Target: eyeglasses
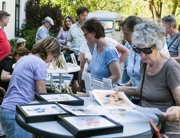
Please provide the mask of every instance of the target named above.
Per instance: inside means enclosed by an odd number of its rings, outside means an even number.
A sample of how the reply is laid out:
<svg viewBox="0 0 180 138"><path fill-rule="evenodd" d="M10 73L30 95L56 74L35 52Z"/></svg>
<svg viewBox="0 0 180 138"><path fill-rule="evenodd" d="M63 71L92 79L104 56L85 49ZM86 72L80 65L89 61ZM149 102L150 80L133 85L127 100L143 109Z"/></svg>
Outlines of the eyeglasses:
<svg viewBox="0 0 180 138"><path fill-rule="evenodd" d="M157 46L156 45L152 45L152 47L148 48L144 48L140 49L142 48L138 48L134 46L133 49L136 53L141 53L142 52L146 54L151 54L153 49Z"/></svg>

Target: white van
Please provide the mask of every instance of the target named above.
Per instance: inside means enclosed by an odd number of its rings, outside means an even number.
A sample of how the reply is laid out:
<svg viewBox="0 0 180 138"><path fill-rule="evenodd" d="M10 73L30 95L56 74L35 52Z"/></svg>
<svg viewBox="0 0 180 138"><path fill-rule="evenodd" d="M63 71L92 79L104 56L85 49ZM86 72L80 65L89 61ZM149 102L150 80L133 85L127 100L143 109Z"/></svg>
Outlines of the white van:
<svg viewBox="0 0 180 138"><path fill-rule="evenodd" d="M106 34L106 36L110 37L116 40L121 43L123 42L123 34L121 30L120 23L122 21L122 17L119 13L103 10L97 10L99 11L91 12L88 14L88 18L96 18L100 21L101 21L104 26Z"/></svg>

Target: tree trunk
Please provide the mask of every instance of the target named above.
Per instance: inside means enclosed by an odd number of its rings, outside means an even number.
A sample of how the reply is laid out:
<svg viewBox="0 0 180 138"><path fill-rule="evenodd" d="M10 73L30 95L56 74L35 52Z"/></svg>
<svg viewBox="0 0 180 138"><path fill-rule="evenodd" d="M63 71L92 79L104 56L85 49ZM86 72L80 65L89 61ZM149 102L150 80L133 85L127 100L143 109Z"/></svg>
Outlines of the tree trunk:
<svg viewBox="0 0 180 138"><path fill-rule="evenodd" d="M149 3L149 10L151 11L152 17L154 20L154 15L153 4L153 0L150 0Z"/></svg>
<svg viewBox="0 0 180 138"><path fill-rule="evenodd" d="M179 3L178 4L178 0L175 0L173 6L172 15L175 15L176 13L177 8Z"/></svg>

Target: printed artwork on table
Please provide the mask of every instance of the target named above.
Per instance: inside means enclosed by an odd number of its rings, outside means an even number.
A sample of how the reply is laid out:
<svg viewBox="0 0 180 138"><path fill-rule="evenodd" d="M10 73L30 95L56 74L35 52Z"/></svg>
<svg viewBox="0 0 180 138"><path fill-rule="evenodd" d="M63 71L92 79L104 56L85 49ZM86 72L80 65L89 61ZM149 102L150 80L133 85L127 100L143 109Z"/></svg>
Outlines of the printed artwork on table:
<svg viewBox="0 0 180 138"><path fill-rule="evenodd" d="M131 108L122 107L120 108L111 108L107 109L108 111L108 112L107 116L112 119L120 123L136 122L140 122L149 121L149 118L143 114Z"/></svg>
<svg viewBox="0 0 180 138"><path fill-rule="evenodd" d="M94 105L86 106L70 106L62 104L60 104L63 108L75 115L106 115L108 113L106 109L104 107L100 106L92 106Z"/></svg>
<svg viewBox="0 0 180 138"><path fill-rule="evenodd" d="M117 126L114 123L101 116L74 116L70 117L64 117L64 119L70 123L75 127L80 130L91 129L101 128L106 127Z"/></svg>
<svg viewBox="0 0 180 138"><path fill-rule="evenodd" d="M118 93L114 91L110 90L93 90L92 92L96 100L103 106L134 106L134 105L127 97L123 92L118 92Z"/></svg>
<svg viewBox="0 0 180 138"><path fill-rule="evenodd" d="M41 97L43 97L46 101L50 102L61 101L70 101L79 100L74 97L68 94L47 94L45 95L41 95Z"/></svg>
<svg viewBox="0 0 180 138"><path fill-rule="evenodd" d="M35 116L44 115L57 114L61 114L66 113L65 111L55 104L48 104L44 105L34 105L30 106L32 105L26 106L21 106L21 108L25 111L28 116Z"/></svg>

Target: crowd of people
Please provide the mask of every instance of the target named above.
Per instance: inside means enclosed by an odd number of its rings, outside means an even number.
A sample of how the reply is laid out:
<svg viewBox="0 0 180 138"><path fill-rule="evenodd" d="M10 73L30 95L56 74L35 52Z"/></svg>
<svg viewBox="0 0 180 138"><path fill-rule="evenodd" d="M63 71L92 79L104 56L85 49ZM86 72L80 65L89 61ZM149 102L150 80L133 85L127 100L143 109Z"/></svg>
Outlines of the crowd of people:
<svg viewBox="0 0 180 138"><path fill-rule="evenodd" d="M17 39L17 45L16 49L12 54L8 39L3 29L8 24L10 15L4 11L0 11L0 87L2 87L6 90L6 94L3 99L0 111L0 119L7 137L32 137L32 134L26 131L19 126L14 119L16 113L15 106L18 104L25 104L34 101L34 96L35 92L46 93L46 85L47 63L48 63L54 60L63 52L67 62L71 62L70 54L74 53L78 64L80 67L80 71L73 74L72 89L74 94L78 91L85 91L85 88L83 78L83 72L87 72L90 73L92 78L101 81L105 78L111 79L116 92L122 91L131 99L133 103L137 104L143 107L150 107L157 108L163 112L164 112L161 117L165 118L165 132L180 132L179 128L180 118L180 38L180 34L177 28L176 20L173 15L168 15L162 18L162 24L135 16L129 16L120 24L124 35L125 45L121 44L115 40L106 36L104 26L98 19L94 18L88 19L89 10L85 7L80 7L76 9L77 19L77 23L72 16L66 16L56 38L50 36L49 29L55 24L52 18L47 16L42 22L42 26L38 28L35 38L36 42L30 52L26 48L26 40L22 38ZM122 79L119 64L123 62L124 64L124 69ZM123 82L119 83L120 78L122 81ZM15 66L12 65L16 62Z"/></svg>

